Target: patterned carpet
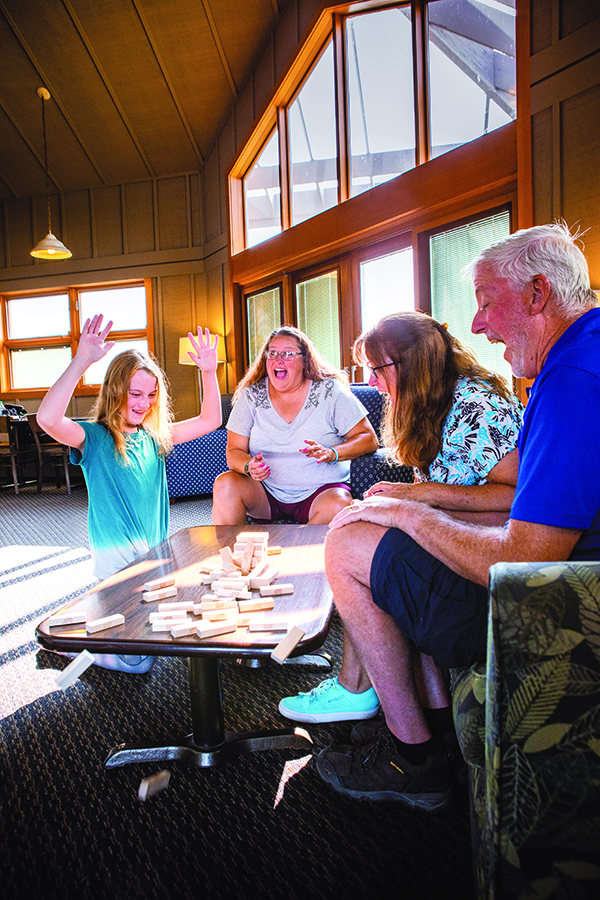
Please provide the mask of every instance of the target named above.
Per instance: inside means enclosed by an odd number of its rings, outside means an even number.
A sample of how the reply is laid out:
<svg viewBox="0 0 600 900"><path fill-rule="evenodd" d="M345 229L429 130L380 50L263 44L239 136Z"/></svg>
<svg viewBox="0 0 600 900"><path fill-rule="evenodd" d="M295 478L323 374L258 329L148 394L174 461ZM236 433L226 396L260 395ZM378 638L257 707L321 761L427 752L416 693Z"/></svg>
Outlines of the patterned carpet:
<svg viewBox="0 0 600 900"><path fill-rule="evenodd" d="M406 900L436 900L450 894L472 900L473 892L467 796L459 796L452 809L434 816L407 810L396 804L361 804L331 792L319 779L310 755L292 749L250 754L220 767L199 770L180 763L132 765L106 771L102 765L110 748L120 742L160 739L190 732L187 662L174 658L160 658L148 675L134 676L91 667L66 693L58 690L53 676L69 661L39 648L33 636L36 622L93 583L86 530L87 501L84 488L76 488L71 496L48 486L39 496L27 487L17 498L6 490L0 493L0 884L5 900L53 898L132 900L211 898L307 898L330 893L351 898L371 898L392 893ZM236 730L286 726L276 708L281 696L312 687L323 677L316 667L294 665L245 668L232 661L222 665L226 728ZM176 501L171 508L171 530L210 522L210 499ZM136 798L140 780L165 767L171 771L170 787L143 804ZM347 725L309 727L316 751L331 741L347 738ZM341 627L335 618L325 648L338 663L341 656Z"/></svg>

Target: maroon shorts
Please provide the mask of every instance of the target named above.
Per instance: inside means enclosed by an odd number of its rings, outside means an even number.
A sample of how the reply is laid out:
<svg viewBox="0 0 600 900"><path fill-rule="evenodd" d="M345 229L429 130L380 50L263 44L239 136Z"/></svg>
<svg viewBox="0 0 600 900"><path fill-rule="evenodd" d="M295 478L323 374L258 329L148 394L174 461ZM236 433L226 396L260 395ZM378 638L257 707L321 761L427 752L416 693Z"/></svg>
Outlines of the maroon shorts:
<svg viewBox="0 0 600 900"><path fill-rule="evenodd" d="M270 524L270 522L284 518L293 518L298 524L306 524L308 520L310 508L314 499L322 492L331 488L342 488L350 491L350 486L345 483L329 483L321 486L308 497L300 501L293 503L283 503L277 499L262 485L265 490L270 505L271 513L271 519L260 519L252 517L255 524Z"/></svg>

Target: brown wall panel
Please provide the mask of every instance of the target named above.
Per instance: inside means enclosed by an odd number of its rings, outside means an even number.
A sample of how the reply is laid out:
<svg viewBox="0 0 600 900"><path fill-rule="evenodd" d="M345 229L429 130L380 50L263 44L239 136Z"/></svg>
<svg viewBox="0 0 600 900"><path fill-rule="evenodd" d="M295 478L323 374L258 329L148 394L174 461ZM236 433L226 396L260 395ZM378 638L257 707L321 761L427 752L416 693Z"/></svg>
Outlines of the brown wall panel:
<svg viewBox="0 0 600 900"><path fill-rule="evenodd" d="M93 256L92 225L90 202L90 192L86 190L67 192L64 195L64 217L66 225L63 239L75 259L88 259Z"/></svg>
<svg viewBox="0 0 600 900"><path fill-rule="evenodd" d="M535 223L542 224L551 222L553 218L553 151L552 128L552 109L548 108L532 116L533 197Z"/></svg>
<svg viewBox="0 0 600 900"><path fill-rule="evenodd" d="M157 183L158 199L158 215L159 249L164 250L185 248L189 246L188 227L187 187L185 176L159 179Z"/></svg>
<svg viewBox="0 0 600 900"><path fill-rule="evenodd" d="M198 407L197 368L178 364L179 338L186 335L194 325L193 280L187 275L180 276L163 276L160 280L160 290L163 312L164 359L163 363L169 378L175 414L177 419L196 415Z"/></svg>
<svg viewBox="0 0 600 900"><path fill-rule="evenodd" d="M219 181L220 177L218 147L216 147L207 160L204 169L204 212L206 241L210 242L221 234L221 222Z"/></svg>
<svg viewBox="0 0 600 900"><path fill-rule="evenodd" d="M191 230L191 246L196 247L202 247L204 239L204 232L202 210L202 197L203 181L201 175L195 173L189 176L189 196L190 208Z"/></svg>
<svg viewBox="0 0 600 900"><path fill-rule="evenodd" d="M600 121L600 82L597 87L588 90L561 103L561 176L562 214L571 227L577 225L586 232L584 240L593 286L600 287L600 227L598 213L600 205L600 137L596 128L590 128L590 123Z"/></svg>
<svg viewBox="0 0 600 900"><path fill-rule="evenodd" d="M95 188L93 192L95 233L97 253L98 257L121 255L123 251L122 225L123 223L121 197L121 186L111 186L109 187Z"/></svg>
<svg viewBox="0 0 600 900"><path fill-rule="evenodd" d="M125 185L125 205L127 248L128 253L152 252L155 248L154 186L152 180L148 180Z"/></svg>
<svg viewBox="0 0 600 900"><path fill-rule="evenodd" d="M34 260L29 254L32 248L46 233L46 228L33 243L34 228L32 218L33 206L30 199L21 198L6 200L6 206L8 226L8 236L10 248L10 266L34 266ZM43 222L38 228L44 228ZM45 222L47 226L47 215Z"/></svg>

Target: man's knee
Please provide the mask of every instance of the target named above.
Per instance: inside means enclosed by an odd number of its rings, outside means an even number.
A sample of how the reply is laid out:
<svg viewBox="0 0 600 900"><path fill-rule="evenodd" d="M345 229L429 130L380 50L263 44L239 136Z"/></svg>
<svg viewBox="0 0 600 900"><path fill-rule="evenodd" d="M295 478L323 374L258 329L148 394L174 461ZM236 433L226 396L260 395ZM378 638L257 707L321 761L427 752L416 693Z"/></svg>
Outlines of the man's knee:
<svg viewBox="0 0 600 900"><path fill-rule="evenodd" d="M325 569L330 582L332 577L351 577L368 587L370 583L370 577L371 565L378 545L386 530L380 526L362 522L357 522L330 531L326 537L325 548Z"/></svg>

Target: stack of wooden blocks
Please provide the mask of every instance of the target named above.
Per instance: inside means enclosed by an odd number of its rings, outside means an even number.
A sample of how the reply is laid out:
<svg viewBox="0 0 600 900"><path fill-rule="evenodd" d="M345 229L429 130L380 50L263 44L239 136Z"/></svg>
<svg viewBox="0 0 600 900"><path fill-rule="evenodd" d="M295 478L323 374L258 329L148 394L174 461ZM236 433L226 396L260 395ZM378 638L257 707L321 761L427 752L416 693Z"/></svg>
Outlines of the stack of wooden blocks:
<svg viewBox="0 0 600 900"><path fill-rule="evenodd" d="M280 572L271 564L270 557L281 553L281 547L268 547L269 537L268 532L243 532L237 535L233 548L225 546L220 551L221 563L201 565L201 584L211 587L197 602L190 601L180 602L167 600L177 594L174 577L169 577L146 583L143 598L145 602L160 601L157 610L148 616L153 631L168 633L175 639L195 634L200 640L233 632L240 628L247 628L252 632L285 632L285 636L270 655L276 661L282 664L305 634L296 626L288 627L288 623L274 615L266 615L276 607L274 597L293 593L295 587L290 583L274 583Z"/></svg>

